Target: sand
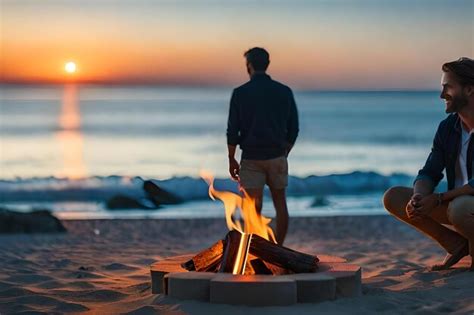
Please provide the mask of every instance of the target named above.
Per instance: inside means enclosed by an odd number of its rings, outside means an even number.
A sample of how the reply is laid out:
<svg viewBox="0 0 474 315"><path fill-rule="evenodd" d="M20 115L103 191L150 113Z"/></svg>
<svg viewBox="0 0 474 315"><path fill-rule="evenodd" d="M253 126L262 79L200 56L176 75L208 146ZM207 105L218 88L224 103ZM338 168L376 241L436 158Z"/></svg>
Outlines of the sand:
<svg viewBox="0 0 474 315"><path fill-rule="evenodd" d="M223 237L227 231L223 219L181 220L100 220L64 221L68 234L44 235L18 235L0 236L0 314L61 314L68 313L103 314L311 314L319 312L327 314L442 314L447 313L474 314L474 272L466 272L471 260L466 258L457 268L439 272L430 272L428 266L441 260L445 254L435 243L390 216L361 216L353 217L292 218L285 246L309 253L323 253L341 256L363 267L363 296L359 298L348 298L317 304L299 304L289 307L268 307L262 308L241 306L217 305L193 301L178 301L165 296L151 294L150 285L149 266L152 262L169 256L197 252Z"/></svg>

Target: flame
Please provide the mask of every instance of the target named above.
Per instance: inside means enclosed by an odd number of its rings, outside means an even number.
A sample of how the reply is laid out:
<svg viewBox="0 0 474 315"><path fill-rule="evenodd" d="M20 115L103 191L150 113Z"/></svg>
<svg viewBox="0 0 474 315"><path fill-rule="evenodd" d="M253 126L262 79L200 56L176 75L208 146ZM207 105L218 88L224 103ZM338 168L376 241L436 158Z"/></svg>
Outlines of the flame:
<svg viewBox="0 0 474 315"><path fill-rule="evenodd" d="M256 234L266 239L276 243L276 240L273 231L269 225L271 219L257 213L254 199L244 190L242 188L243 197L235 193L227 191L219 191L214 188L214 176L209 172L205 171L201 171L201 177L209 184L209 195L212 200L218 199L224 203L226 222L229 230L236 230L242 233L251 234ZM239 210L243 223L236 217L237 208Z"/></svg>

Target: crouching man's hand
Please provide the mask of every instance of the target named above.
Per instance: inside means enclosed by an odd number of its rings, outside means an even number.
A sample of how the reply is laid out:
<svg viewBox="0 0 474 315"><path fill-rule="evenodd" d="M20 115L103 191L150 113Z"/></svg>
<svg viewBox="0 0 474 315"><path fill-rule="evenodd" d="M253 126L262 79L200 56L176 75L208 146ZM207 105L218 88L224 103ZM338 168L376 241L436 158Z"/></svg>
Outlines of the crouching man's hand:
<svg viewBox="0 0 474 315"><path fill-rule="evenodd" d="M406 207L406 213L409 219L414 219L418 217L419 216L417 210L420 206L420 202L423 198L423 195L419 193L415 193L411 198L407 204Z"/></svg>
<svg viewBox="0 0 474 315"><path fill-rule="evenodd" d="M240 166L236 159L233 157L229 157L229 172L232 179L238 181L239 179Z"/></svg>
<svg viewBox="0 0 474 315"><path fill-rule="evenodd" d="M408 203L406 208L406 212L409 219L416 220L430 215L434 208L438 207L441 203L438 194L430 194L426 196L419 194L414 194Z"/></svg>
<svg viewBox="0 0 474 315"><path fill-rule="evenodd" d="M429 216L433 210L435 208L441 205L440 199L438 194L430 194L421 199L418 203L419 207L416 208L416 212L421 216Z"/></svg>

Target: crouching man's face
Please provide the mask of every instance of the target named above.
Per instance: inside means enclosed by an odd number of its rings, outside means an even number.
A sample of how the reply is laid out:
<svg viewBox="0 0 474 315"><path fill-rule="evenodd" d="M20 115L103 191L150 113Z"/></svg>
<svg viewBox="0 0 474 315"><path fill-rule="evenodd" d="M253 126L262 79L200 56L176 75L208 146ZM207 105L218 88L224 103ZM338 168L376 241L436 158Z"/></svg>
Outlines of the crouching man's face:
<svg viewBox="0 0 474 315"><path fill-rule="evenodd" d="M468 102L468 96L464 88L457 80L454 74L450 72L443 72L441 81L442 91L440 97L445 100L446 107L445 110L446 113L455 113L460 112L463 108L467 106Z"/></svg>

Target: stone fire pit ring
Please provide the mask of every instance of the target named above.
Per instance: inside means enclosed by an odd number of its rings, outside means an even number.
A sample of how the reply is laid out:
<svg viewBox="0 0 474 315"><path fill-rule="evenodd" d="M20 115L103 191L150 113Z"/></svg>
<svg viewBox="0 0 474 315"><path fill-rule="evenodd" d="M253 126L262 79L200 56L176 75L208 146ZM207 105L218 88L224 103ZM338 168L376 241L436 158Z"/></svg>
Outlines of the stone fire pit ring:
<svg viewBox="0 0 474 315"><path fill-rule="evenodd" d="M181 263L190 260L194 255L186 255L170 257L152 264L150 268L152 281L152 294L165 294L171 297L185 300L189 299L213 303L226 304L260 306L284 306L299 303L315 303L345 297L356 297L361 295L361 270L360 266L349 264L341 257L317 254L320 260L318 272L283 275L234 275L226 273L217 273L188 271L181 267Z"/></svg>

